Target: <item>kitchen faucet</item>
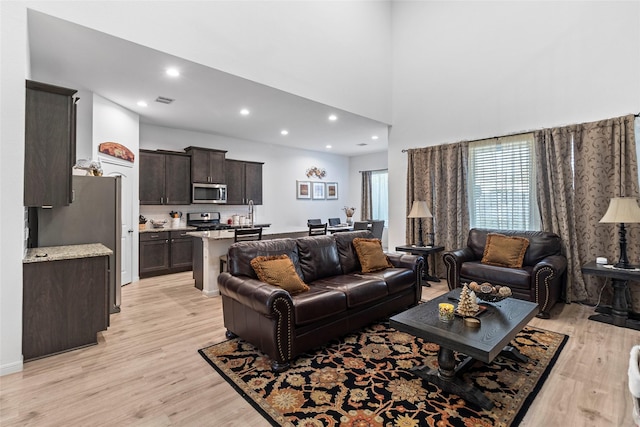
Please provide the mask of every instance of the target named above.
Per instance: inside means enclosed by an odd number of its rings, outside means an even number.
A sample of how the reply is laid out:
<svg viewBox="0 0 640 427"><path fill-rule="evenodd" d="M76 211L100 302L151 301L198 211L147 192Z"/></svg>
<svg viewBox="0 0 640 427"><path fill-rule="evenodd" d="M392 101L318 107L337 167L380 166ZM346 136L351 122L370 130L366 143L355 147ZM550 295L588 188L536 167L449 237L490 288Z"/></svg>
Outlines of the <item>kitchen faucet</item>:
<svg viewBox="0 0 640 427"><path fill-rule="evenodd" d="M254 203L252 199L248 202L249 207L249 211L248 216L249 214L250 227L253 228L254 226Z"/></svg>

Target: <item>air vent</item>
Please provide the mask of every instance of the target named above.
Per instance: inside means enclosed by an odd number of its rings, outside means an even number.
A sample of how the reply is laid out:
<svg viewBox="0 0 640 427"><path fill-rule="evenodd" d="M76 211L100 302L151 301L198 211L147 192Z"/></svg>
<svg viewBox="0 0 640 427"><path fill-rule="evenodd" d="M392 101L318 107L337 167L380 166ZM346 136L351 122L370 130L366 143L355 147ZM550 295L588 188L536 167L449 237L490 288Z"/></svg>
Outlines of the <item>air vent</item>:
<svg viewBox="0 0 640 427"><path fill-rule="evenodd" d="M369 144L365 143L358 143L357 146L366 146Z"/></svg>
<svg viewBox="0 0 640 427"><path fill-rule="evenodd" d="M158 96L155 101L161 103L166 104L170 104L175 100L170 98L159 96Z"/></svg>

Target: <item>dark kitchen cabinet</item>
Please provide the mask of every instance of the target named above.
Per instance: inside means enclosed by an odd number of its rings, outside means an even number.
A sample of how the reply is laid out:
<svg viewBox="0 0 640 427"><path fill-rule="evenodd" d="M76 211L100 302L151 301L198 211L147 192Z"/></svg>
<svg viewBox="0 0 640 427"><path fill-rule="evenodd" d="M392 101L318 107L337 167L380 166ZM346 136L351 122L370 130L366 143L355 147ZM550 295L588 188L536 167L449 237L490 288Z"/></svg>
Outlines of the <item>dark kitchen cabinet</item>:
<svg viewBox="0 0 640 427"><path fill-rule="evenodd" d="M97 333L107 329L109 322L108 256L90 257L27 263L23 263L23 319L22 350L25 361L97 343Z"/></svg>
<svg viewBox="0 0 640 427"><path fill-rule="evenodd" d="M227 159L225 163L227 191L227 204L244 205L248 204L251 199L255 205L262 205L262 169L263 163L255 162L242 161Z"/></svg>
<svg viewBox="0 0 640 427"><path fill-rule="evenodd" d="M140 205L183 205L191 203L191 177L191 158L183 154L176 154L157 151L146 151L140 150L140 157L139 191Z"/></svg>
<svg viewBox="0 0 640 427"><path fill-rule="evenodd" d="M71 185L72 168L75 163L76 125L76 105L75 90L27 80L26 86L25 134L24 197L24 206L32 207L51 206L68 206L72 201L72 190Z"/></svg>
<svg viewBox="0 0 640 427"><path fill-rule="evenodd" d="M225 155L226 151L220 150L210 149L195 147L188 147L184 149L186 153L191 156L191 180L195 183L204 183L225 184Z"/></svg>
<svg viewBox="0 0 640 427"><path fill-rule="evenodd" d="M171 238L170 247L170 268L172 272L183 271L187 271L192 269L193 261L193 238L187 235L185 231L171 231L170 234Z"/></svg>
<svg viewBox="0 0 640 427"><path fill-rule="evenodd" d="M193 259L193 238L187 235L185 231L161 231L157 232L150 232L140 233L139 244L139 267L140 277L148 277L191 270Z"/></svg>

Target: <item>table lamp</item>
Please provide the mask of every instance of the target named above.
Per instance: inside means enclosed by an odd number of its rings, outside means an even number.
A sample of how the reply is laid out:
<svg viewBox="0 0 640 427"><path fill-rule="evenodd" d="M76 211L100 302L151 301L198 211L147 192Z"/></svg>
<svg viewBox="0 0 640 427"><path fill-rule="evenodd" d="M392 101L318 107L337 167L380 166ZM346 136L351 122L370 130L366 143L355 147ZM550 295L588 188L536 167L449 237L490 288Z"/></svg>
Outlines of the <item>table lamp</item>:
<svg viewBox="0 0 640 427"><path fill-rule="evenodd" d="M619 229L620 257L618 263L613 266L617 268L633 268L629 263L627 256L627 247L625 223L640 223L640 208L635 197L615 197L610 200L610 204L605 214L599 222L602 223L619 223Z"/></svg>
<svg viewBox="0 0 640 427"><path fill-rule="evenodd" d="M407 218L418 218L419 224L419 228L418 232L419 234L417 246L421 247L425 246L422 237L423 233L422 226L422 218L432 218L432 215L425 201L414 201L410 212Z"/></svg>

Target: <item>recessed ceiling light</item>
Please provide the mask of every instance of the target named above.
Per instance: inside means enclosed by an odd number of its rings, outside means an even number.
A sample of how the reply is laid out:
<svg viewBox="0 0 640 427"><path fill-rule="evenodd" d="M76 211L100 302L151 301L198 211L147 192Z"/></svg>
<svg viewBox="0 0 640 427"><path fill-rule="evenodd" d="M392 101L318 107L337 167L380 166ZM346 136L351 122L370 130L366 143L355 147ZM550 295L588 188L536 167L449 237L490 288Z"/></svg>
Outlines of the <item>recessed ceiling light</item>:
<svg viewBox="0 0 640 427"><path fill-rule="evenodd" d="M146 107L149 105L144 101L138 101L137 104L138 106L142 107Z"/></svg>
<svg viewBox="0 0 640 427"><path fill-rule="evenodd" d="M240 110L240 114L245 116L250 114L250 111L248 109L244 108Z"/></svg>
<svg viewBox="0 0 640 427"><path fill-rule="evenodd" d="M337 116L333 114L332 114L327 118L331 121L335 121L337 120Z"/></svg>
<svg viewBox="0 0 640 427"><path fill-rule="evenodd" d="M326 145L327 150L328 149L331 149L333 147L330 145Z"/></svg>
<svg viewBox="0 0 640 427"><path fill-rule="evenodd" d="M376 135L374 135L370 138L373 140L377 140L379 137Z"/></svg>
<svg viewBox="0 0 640 427"><path fill-rule="evenodd" d="M282 130L280 133L283 135L288 135L289 132L286 130Z"/></svg>
<svg viewBox="0 0 640 427"><path fill-rule="evenodd" d="M178 77L180 74L179 70L178 70L174 68L169 68L167 69L166 70L166 74L172 77Z"/></svg>

